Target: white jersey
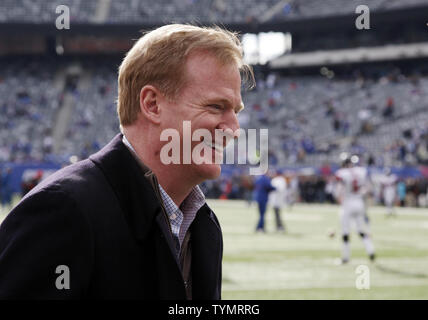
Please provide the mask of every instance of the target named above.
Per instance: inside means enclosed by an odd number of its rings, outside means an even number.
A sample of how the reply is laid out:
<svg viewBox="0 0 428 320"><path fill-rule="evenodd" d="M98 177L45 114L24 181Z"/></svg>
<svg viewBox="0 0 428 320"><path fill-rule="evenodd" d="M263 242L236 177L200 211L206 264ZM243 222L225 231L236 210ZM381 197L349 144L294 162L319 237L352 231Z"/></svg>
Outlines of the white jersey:
<svg viewBox="0 0 428 320"><path fill-rule="evenodd" d="M383 195L386 201L391 201L395 198L396 192L396 186L397 178L396 176L391 174L392 175L386 175L381 178L380 182L383 188Z"/></svg>
<svg viewBox="0 0 428 320"><path fill-rule="evenodd" d="M366 215L365 196L368 192L369 182L368 172L366 168L362 167L352 167L350 168L344 168L340 169L336 172L336 176L339 181L339 196L342 200L342 204L340 214L343 234L349 234L350 232L351 221L354 220L356 225L357 231L360 233L368 233L368 226L365 220Z"/></svg>
<svg viewBox="0 0 428 320"><path fill-rule="evenodd" d="M286 197L287 183L284 177L280 176L277 176L271 180L271 183L276 189L269 194L269 200L270 204L274 207L282 208L285 202Z"/></svg>
<svg viewBox="0 0 428 320"><path fill-rule="evenodd" d="M291 177L289 181L289 184L287 184L286 200L289 205L293 204L297 199L299 191L299 185L298 178L296 177Z"/></svg>
<svg viewBox="0 0 428 320"><path fill-rule="evenodd" d="M364 200L365 195L368 191L368 185L369 181L367 169L363 167L353 167L349 168L341 168L336 172L336 176L339 182L340 186L339 195L344 201L351 200Z"/></svg>

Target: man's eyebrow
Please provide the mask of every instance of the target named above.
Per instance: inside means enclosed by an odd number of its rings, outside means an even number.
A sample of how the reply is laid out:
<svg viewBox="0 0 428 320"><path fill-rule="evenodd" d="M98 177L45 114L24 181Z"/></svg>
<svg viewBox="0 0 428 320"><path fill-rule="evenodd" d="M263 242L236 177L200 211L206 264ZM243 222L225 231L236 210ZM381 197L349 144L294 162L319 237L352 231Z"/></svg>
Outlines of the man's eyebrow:
<svg viewBox="0 0 428 320"><path fill-rule="evenodd" d="M242 101L241 102L239 105L235 106L227 99L222 98L218 99L212 98L214 99L208 99L206 103L207 104L211 104L220 103L224 105L231 106L233 106L234 111L237 113L243 110L244 109L244 105Z"/></svg>

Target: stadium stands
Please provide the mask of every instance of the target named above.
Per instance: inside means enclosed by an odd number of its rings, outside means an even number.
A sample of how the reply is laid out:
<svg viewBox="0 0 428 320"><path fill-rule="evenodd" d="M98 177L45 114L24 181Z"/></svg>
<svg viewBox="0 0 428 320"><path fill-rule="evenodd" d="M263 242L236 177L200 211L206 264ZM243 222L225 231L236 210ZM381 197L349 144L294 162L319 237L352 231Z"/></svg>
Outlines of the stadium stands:
<svg viewBox="0 0 428 320"><path fill-rule="evenodd" d="M374 157L376 165L415 165L423 159L415 153L418 146L424 144L428 127L427 104L428 93L425 89L427 78L421 77L416 84L413 79L400 74L394 81L387 75L377 79L329 79L322 77L299 77L280 79L270 90L259 83L259 91L251 92L245 96L247 106L252 106L254 112L250 113L252 127L270 127L270 150L276 150L275 155L279 165L295 164L306 165L318 165L325 162L339 164L339 152L344 151ZM398 140L402 140L406 150L406 157L399 156L392 147ZM404 138L402 133L409 130L413 133L411 138ZM389 115L386 111L388 103L393 104L387 108L394 108L393 114ZM278 146L283 146L282 150L278 152Z"/></svg>
<svg viewBox="0 0 428 320"><path fill-rule="evenodd" d="M31 59L32 60L16 59L11 60L5 59L0 64L0 94L1 98L0 107L0 161L12 161L19 162L31 160L46 160L51 151L52 143L52 126L55 121L55 115L61 101L61 82L57 77L59 69L45 60Z"/></svg>
<svg viewBox="0 0 428 320"><path fill-rule="evenodd" d="M118 131L118 122L116 113L117 67L124 53L132 43L132 29L138 34L138 25L151 26L174 22L216 23L222 25L249 26L252 33L265 23L280 29L283 21L304 21L311 18L348 16L355 15L355 7L361 4L359 0L266 0L262 1L252 0L233 1L223 0L123 0L119 1L109 0L2 0L0 4L0 23L4 27L0 44L0 96L0 168L3 163L19 164L43 161L62 165L86 157L107 143ZM339 154L344 151L359 154L363 162L378 166L411 167L428 164L428 71L426 60L416 64L415 72L402 72L381 61L377 68L358 58L355 65L349 66L350 72L335 74L326 69L319 74L317 70L324 62L315 62L310 72L301 71L294 63L281 67L291 71L282 76L282 68L273 64L258 67L267 71L257 77L256 90L242 93L246 109L239 117L242 128L269 128L269 161L273 168L280 167L295 168L310 167L314 170L340 164ZM328 55L343 47L353 51L358 47L381 47L392 44L406 45L427 43L425 25L419 29L419 21L403 29L387 24L382 31L351 33L347 30L338 31L334 24L326 27L322 35L312 34L312 30L289 31L293 34L293 54L285 54L294 57L300 54L312 55L314 51L325 50ZM229 189L228 197L241 197L240 177L232 175L232 179L223 177L217 181L209 182L208 194L217 197ZM371 0L366 2L373 13L427 5L426 0ZM69 6L71 23L83 25L72 32L52 34L51 26L59 14L54 11L61 4ZM302 178L302 184L310 190L327 182L313 176ZM45 24L44 28L38 26L40 33L31 30L35 24ZM230 172L239 169L232 166Z"/></svg>
<svg viewBox="0 0 428 320"><path fill-rule="evenodd" d="M94 0L90 0L86 1L82 0L68 0L64 1L56 0L45 0L41 1L23 0L4 0L0 2L0 22L6 22L10 23L14 22L25 23L35 23L39 24L46 23L50 23L54 22L58 15L56 11L57 6L62 5L67 5L70 10L70 21L78 23L90 23L95 15L96 9L98 5L98 1Z"/></svg>
<svg viewBox="0 0 428 320"><path fill-rule="evenodd" d="M365 78L358 76L347 78L336 77L329 79L320 75L287 77L271 74L264 80L259 80L256 90L246 92L243 97L248 113L241 116L243 129L256 128L269 128L270 155L272 164L280 166L299 165L317 166L323 163L340 164L339 153L345 151L373 158L373 164L393 166L427 164L425 152L428 123L428 76L405 76L395 70L386 69L383 76L378 78ZM74 77L75 84L67 86L69 74L65 71L69 66L59 63L54 66L47 60L26 60L16 59L5 63L0 72L0 92L3 98L0 112L9 116L1 118L0 138L2 142L1 157L3 161L12 160L45 159L52 156L51 144L57 156L65 162L73 155L83 158L95 151L111 139L118 131L118 122L115 109L117 91L116 74L117 61L95 61L83 62ZM60 125L65 131L58 141L51 126L56 122L60 109L65 107L69 95L71 110Z"/></svg>
<svg viewBox="0 0 428 320"><path fill-rule="evenodd" d="M326 0L322 1L312 0L266 0L262 1L252 0L231 1L221 0L160 0L156 1L144 0L123 0L119 1L103 0L45 0L41 1L25 0L3 0L0 4L0 22L52 23L56 17L55 8L59 5L67 5L70 9L72 22L79 23L135 24L157 24L175 22L193 22L231 24L242 24L256 21L261 22L294 20L318 17L346 15L354 14L356 7L362 3L358 0ZM427 5L425 0L372 0L364 2L374 11L382 11L406 7Z"/></svg>

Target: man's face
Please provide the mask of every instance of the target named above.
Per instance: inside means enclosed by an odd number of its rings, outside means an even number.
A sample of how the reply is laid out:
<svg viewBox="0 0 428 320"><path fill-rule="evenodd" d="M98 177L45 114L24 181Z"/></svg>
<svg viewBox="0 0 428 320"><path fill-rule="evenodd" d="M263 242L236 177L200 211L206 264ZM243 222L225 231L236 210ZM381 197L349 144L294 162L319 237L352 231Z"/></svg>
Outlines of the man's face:
<svg viewBox="0 0 428 320"><path fill-rule="evenodd" d="M222 148L218 146L210 149L209 153L202 152L199 158L204 160L202 164L195 164L193 156L190 164L183 164L183 121L190 121L192 134L196 129L206 129L211 133L212 141L209 142L214 146L216 129L234 132L239 129L237 114L243 106L241 98L241 77L237 66L233 64L229 65L221 65L211 54L204 52L197 52L190 55L185 66L186 82L178 97L173 101L164 101L165 106L161 110L161 129L174 128L180 133L181 141L181 161L178 170L183 170L183 176L189 178L189 181L212 179L217 178L221 172L220 165L215 163L215 159L221 158ZM192 152L196 145L201 144L202 140L190 142Z"/></svg>

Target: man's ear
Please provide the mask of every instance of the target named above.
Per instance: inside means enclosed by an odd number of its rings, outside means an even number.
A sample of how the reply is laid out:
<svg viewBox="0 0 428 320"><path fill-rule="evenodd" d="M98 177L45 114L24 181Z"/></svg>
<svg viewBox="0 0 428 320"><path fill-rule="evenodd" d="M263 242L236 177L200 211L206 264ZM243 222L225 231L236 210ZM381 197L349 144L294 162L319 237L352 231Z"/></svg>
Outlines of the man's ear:
<svg viewBox="0 0 428 320"><path fill-rule="evenodd" d="M161 96L161 94L156 87L150 85L146 85L141 89L140 94L140 110L142 115L147 119L152 122L156 124L160 124L160 112L161 112L159 104Z"/></svg>

